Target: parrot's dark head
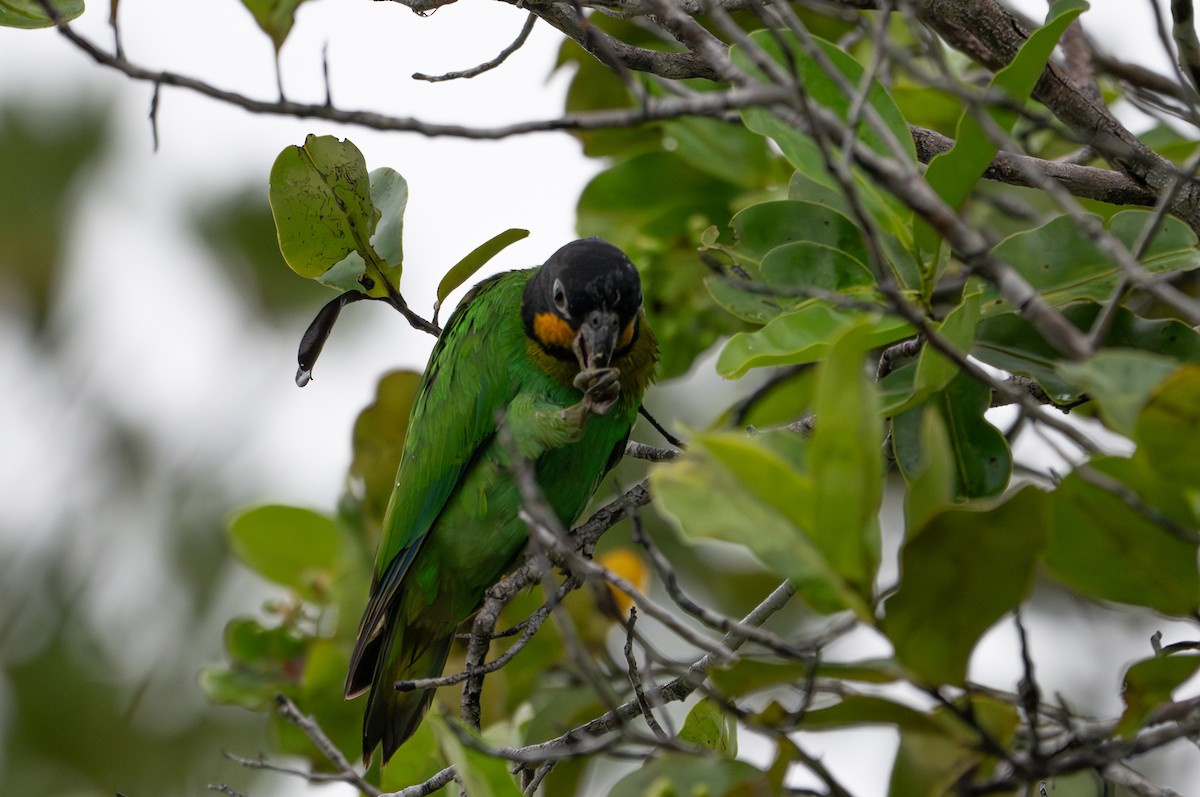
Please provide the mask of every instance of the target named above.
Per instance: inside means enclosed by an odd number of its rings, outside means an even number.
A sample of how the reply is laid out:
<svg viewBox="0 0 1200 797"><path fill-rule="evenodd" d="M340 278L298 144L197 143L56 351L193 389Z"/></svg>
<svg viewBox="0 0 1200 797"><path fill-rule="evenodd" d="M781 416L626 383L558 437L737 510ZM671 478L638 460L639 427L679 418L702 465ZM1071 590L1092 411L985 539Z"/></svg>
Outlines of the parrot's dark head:
<svg viewBox="0 0 1200 797"><path fill-rule="evenodd" d="M628 257L617 247L596 237L572 242L559 249L529 279L523 294L522 312L526 333L546 354L558 360L578 364L580 369L604 368L628 351L639 337L642 297L639 273Z"/></svg>

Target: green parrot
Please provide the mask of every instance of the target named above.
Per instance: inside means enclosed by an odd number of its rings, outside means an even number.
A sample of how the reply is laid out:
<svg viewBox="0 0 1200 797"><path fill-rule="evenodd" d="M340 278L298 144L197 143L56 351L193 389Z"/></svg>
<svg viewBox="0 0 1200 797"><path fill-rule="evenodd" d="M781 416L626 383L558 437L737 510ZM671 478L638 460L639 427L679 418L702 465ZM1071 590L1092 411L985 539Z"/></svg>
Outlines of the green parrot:
<svg viewBox="0 0 1200 797"><path fill-rule="evenodd" d="M497 424L506 426L514 450L531 461L543 495L567 527L581 515L604 475L620 460L657 360L657 343L643 316L639 271L619 248L593 237L564 245L540 267L506 272L482 281L467 294L447 323L431 355L414 402L395 487L383 523L370 596L361 621L345 687L347 700L369 690L363 729L364 762L381 743L384 762L414 733L432 700L433 690L396 691L395 681L441 676L457 628L479 608L487 589L510 568L527 539L527 529L517 515L522 501L511 471L510 449L500 443Z"/></svg>

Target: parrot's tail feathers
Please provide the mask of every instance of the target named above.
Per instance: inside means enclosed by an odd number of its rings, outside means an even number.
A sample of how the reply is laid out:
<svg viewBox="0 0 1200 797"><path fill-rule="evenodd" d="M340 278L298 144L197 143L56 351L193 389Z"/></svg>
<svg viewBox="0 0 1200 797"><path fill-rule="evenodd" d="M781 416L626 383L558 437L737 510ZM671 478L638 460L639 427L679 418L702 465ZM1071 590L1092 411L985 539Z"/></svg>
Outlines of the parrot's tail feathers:
<svg viewBox="0 0 1200 797"><path fill-rule="evenodd" d="M375 747L382 744L383 762L387 762L398 748L415 732L427 711L436 689L400 691L395 688L395 682L437 677L442 674L454 637L454 628L437 639L403 639L406 635L398 629L390 629L383 639L364 718L363 733L364 762L368 764Z"/></svg>
<svg viewBox="0 0 1200 797"><path fill-rule="evenodd" d="M377 664L382 648L383 635L378 635L370 639L366 639L365 635L360 637L353 652L344 689L344 699L351 699L365 692L371 688Z"/></svg>

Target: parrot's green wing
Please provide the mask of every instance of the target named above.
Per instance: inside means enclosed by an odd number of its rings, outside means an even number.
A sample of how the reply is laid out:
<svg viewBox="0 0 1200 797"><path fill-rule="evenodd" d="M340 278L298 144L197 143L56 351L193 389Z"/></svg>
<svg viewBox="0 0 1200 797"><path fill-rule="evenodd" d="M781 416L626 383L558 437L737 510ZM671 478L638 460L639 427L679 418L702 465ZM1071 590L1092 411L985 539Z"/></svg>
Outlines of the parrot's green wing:
<svg viewBox="0 0 1200 797"><path fill-rule="evenodd" d="M386 612L421 545L472 462L495 434L497 418L520 388L509 376L508 363L524 354L524 337L519 309L522 292L532 270L510 271L482 281L466 295L449 319L433 351L415 400L393 494L387 510L375 565L372 594L365 611L351 662L348 696L370 686L371 671L358 672L366 650L378 642Z"/></svg>

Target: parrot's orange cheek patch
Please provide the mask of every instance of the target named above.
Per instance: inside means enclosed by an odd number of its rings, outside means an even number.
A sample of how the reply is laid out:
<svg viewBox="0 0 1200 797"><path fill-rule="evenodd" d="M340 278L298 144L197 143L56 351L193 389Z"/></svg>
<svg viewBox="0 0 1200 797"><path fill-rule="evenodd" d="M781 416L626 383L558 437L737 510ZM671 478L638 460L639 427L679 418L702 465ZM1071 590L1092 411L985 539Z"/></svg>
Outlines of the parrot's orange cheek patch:
<svg viewBox="0 0 1200 797"><path fill-rule="evenodd" d="M533 325L534 333L542 344L548 346L552 345L571 350L573 344L575 333L566 321L553 313L540 313L535 316Z"/></svg>
<svg viewBox="0 0 1200 797"><path fill-rule="evenodd" d="M625 349L632 341L634 336L636 320L631 320L625 327L622 332L617 343L616 350Z"/></svg>

